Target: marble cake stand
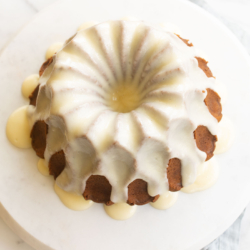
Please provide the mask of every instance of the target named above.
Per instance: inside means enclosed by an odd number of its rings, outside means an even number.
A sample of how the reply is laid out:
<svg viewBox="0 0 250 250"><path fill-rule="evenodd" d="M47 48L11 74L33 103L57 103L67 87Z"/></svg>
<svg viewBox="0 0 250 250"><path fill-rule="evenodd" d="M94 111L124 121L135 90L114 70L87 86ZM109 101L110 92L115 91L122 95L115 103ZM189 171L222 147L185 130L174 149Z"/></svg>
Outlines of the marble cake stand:
<svg viewBox="0 0 250 250"><path fill-rule="evenodd" d="M146 250L156 249L163 250L197 250L207 244L227 229L239 215L250 200L250 157L249 150L250 146L249 119L248 115L250 104L250 64L247 54L236 38L220 22L198 7L188 2L178 0L154 0L137 1L131 0L122 1L108 0L104 1L100 0L84 1L60 1L36 16L12 41L0 57L0 70L1 87L0 96L1 104L0 142L2 146L0 153L0 214L4 220L19 236L36 249L112 249L125 250L129 249ZM44 59L45 51L51 43L63 41L72 35L83 21L117 19L123 16L132 16L153 22L172 22L181 28L184 37L188 37L199 48L205 51L209 56L212 71L218 80L226 84L229 94L229 99L223 113L233 120L236 130L236 139L233 147L226 154L216 156L221 167L219 180L215 186L203 192L192 194L180 193L177 203L171 208L165 211L154 210L150 205L139 207L134 217L126 221L116 221L109 218L100 204L94 204L89 210L78 212L67 209L60 201L53 190L53 178L43 176L36 170L37 158L31 150L20 150L12 146L8 141L5 134L5 127L8 116L17 108L27 103L21 95L21 82L30 74L37 72Z"/></svg>

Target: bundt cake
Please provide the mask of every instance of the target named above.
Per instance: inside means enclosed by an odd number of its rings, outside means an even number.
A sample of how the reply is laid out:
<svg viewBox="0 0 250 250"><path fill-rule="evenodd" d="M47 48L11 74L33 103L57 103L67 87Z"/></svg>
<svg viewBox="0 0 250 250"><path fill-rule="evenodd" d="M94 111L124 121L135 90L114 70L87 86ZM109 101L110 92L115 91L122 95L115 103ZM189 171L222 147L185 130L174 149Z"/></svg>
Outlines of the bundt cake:
<svg viewBox="0 0 250 250"><path fill-rule="evenodd" d="M215 80L205 60L197 55L192 43L176 34L164 31L158 27L141 22L123 21L108 21L80 31L64 43L63 48L41 66L39 84L30 96L30 105L28 110L29 120L33 127L31 132L32 146L38 156L45 159L48 163L50 173L56 180L57 185L66 191L82 194L85 199L108 205L120 202L126 202L131 205L141 205L155 201L167 190L176 191L195 182L200 165L212 157L215 147L218 122L222 119L220 97L217 93Z"/></svg>

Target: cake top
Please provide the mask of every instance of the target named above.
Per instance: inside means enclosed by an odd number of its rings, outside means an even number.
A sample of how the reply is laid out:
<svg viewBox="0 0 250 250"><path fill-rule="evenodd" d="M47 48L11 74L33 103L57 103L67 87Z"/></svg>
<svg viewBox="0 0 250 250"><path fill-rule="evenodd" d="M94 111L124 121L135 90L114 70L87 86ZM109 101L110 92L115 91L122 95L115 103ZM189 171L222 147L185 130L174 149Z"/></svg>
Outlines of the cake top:
<svg viewBox="0 0 250 250"><path fill-rule="evenodd" d="M207 157L206 153L198 149L194 137L194 132L199 125L206 126L212 135L217 135L218 121L209 111L204 101L207 95L207 89L215 90L215 79L206 75L199 67L195 48L188 46L176 35L143 22L121 21L108 21L80 31L66 42L64 46L53 58L53 62L48 66L39 80L40 86L36 107L29 106L29 115L31 124L44 119L50 128L47 137L47 146L45 152L45 158L47 162L54 153L63 150L67 160L66 167L57 179L57 184L66 190L83 194L86 182L90 175L102 175L106 177L112 186L111 201L116 202L127 201L127 185L136 179L144 179L148 184L148 191L151 196L161 194L168 190L167 167L170 159L176 158L180 159L182 167L182 185L187 186L194 182L200 167Z"/></svg>

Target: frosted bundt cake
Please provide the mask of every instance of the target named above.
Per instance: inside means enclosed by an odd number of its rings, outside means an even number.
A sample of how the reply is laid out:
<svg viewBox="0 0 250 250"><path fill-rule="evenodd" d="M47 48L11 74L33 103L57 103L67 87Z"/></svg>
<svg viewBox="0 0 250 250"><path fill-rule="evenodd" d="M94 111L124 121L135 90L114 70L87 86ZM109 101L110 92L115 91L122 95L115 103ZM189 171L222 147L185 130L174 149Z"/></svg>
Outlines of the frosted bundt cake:
<svg viewBox="0 0 250 250"><path fill-rule="evenodd" d="M160 195L168 190L177 191L195 182L201 164L213 157L215 147L218 122L222 119L220 98L217 93L215 80L204 59L198 57L192 44L175 34L142 22L120 21L108 21L80 31L66 42L61 50L43 64L40 70L39 84L30 97L29 117L32 128L31 135L33 148L38 156L45 159L48 163L50 173L56 180L57 185L66 191L82 194L85 199L109 205L120 202L126 202L131 205L140 205L156 201Z"/></svg>

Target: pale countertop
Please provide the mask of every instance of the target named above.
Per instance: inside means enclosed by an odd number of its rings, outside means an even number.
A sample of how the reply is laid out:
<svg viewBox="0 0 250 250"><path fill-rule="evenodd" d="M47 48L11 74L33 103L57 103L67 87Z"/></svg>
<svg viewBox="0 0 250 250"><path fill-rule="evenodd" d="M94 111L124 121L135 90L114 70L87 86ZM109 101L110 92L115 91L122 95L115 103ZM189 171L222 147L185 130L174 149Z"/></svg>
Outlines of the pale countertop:
<svg viewBox="0 0 250 250"><path fill-rule="evenodd" d="M250 11L250 0L190 0L193 2L201 6L217 17L229 27L245 47L250 56L250 19L249 15ZM0 0L0 54L6 45L16 33L40 11L56 1L57 0ZM6 226L2 219L0 217L0 249L7 250L32 250L33 248L29 246ZM250 203L246 210L242 223L240 239L240 250L250 250Z"/></svg>

